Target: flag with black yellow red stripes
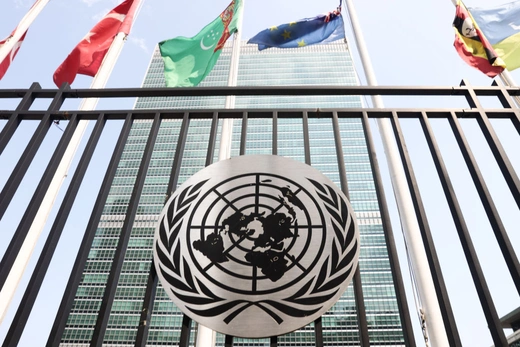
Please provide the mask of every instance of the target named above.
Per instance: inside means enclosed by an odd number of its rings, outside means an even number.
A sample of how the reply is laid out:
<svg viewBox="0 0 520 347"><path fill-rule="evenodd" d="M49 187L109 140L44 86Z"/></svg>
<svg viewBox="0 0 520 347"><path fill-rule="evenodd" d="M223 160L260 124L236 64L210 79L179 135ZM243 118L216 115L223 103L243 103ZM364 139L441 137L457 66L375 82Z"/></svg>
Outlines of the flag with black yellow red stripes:
<svg viewBox="0 0 520 347"><path fill-rule="evenodd" d="M481 31L464 4L459 0L456 7L456 15L453 24L455 32L455 40L454 45L461 58L469 65L476 68L490 77L494 77L502 72L506 66L502 59L496 53Z"/></svg>

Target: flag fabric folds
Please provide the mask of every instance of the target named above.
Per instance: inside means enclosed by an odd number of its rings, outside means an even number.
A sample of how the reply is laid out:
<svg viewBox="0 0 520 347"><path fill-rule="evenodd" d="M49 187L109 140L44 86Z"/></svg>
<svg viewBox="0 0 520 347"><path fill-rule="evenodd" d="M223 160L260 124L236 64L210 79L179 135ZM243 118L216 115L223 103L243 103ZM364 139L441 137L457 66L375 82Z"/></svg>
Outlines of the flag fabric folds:
<svg viewBox="0 0 520 347"><path fill-rule="evenodd" d="M118 33L122 32L128 35L130 31L138 0L126 0L111 11L97 23L72 51L55 72L53 78L56 85L60 87L63 82L67 82L71 85L77 74L81 74L94 77L97 73L105 56L109 49L115 37Z"/></svg>
<svg viewBox="0 0 520 347"><path fill-rule="evenodd" d="M505 68L505 64L495 51L475 22L462 2L459 0L456 7L456 16L454 20L453 25L455 32L455 40L454 45L459 55L467 64L476 68L490 77L494 77L502 72Z"/></svg>
<svg viewBox="0 0 520 347"><path fill-rule="evenodd" d="M0 62L0 80L2 79L6 72L16 55L21 46L22 43L25 38L27 31L26 31L15 44L8 55L6 56L2 62ZM16 30L16 28L11 35L7 38L1 41L0 42L0 47L2 47L8 40L12 38Z"/></svg>
<svg viewBox="0 0 520 347"><path fill-rule="evenodd" d="M178 37L160 42L159 47L164 63L164 73L167 87L189 87L198 85L212 69L219 57L222 49L227 39L236 31L242 5L242 0L233 0L225 10L214 20L201 30L198 34L191 38L182 37Z"/></svg>
<svg viewBox="0 0 520 347"><path fill-rule="evenodd" d="M471 15L478 26L497 54L504 62L508 70L513 70L520 67L520 1L516 1L488 9L476 8L469 8Z"/></svg>
<svg viewBox="0 0 520 347"><path fill-rule="evenodd" d="M301 47L314 44L330 42L344 38L345 36L343 20L340 11L336 10L327 14L320 15L312 18L307 18L294 22L271 27L260 32L250 39L248 43L258 44L258 49L261 50L272 47L285 48L290 48Z"/></svg>

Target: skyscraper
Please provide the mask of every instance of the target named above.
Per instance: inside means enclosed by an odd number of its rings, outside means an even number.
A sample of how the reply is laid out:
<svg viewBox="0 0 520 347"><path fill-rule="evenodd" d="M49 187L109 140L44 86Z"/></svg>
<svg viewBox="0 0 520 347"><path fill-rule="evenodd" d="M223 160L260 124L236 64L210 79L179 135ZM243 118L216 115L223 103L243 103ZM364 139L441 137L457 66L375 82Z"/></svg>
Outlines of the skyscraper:
<svg viewBox="0 0 520 347"><path fill-rule="evenodd" d="M403 336L382 224L361 122L357 119L340 119L340 130L348 181L350 199L358 220L361 237L361 254L359 263L368 321L371 346L403 345ZM161 124L132 231L104 340L106 344L130 345L135 340L152 256L152 247L155 225L164 205L169 177L181 126L181 120L165 120ZM88 343L91 338L133 186L151 125L151 121L135 121L122 156L83 274L62 340L62 346L82 345ZM336 85L340 86L357 85L358 81L347 43L337 42L294 49L272 49L258 51L255 45L241 44L238 80L238 86ZM355 96L241 96L236 98L236 109L285 108L303 108L312 111L329 108L362 107L362 100ZM351 285L342 297L323 318L324 342L327 346L359 346L359 339L353 290ZM331 119L311 118L309 122L309 133L311 164L339 185L339 174ZM159 285L150 323L150 330L147 345L175 344L179 339L182 315ZM180 171L179 184L204 167L211 124L211 120L193 119L190 123ZM155 97L138 99L135 107L141 109L224 109L225 97L182 97L174 98ZM305 158L302 120L295 118L280 118L277 125L278 154L301 161ZM273 119L248 119L246 154L272 154ZM201 86L223 86L227 85L232 45L228 42L211 74L202 82ZM279 346L315 346L313 327L307 327L278 339ZM162 59L156 50L153 56L142 87L164 87ZM232 156L239 155L241 120L235 120L233 129ZM235 339L235 346L269 346L268 339L257 340ZM221 344L224 339L219 335L217 342Z"/></svg>

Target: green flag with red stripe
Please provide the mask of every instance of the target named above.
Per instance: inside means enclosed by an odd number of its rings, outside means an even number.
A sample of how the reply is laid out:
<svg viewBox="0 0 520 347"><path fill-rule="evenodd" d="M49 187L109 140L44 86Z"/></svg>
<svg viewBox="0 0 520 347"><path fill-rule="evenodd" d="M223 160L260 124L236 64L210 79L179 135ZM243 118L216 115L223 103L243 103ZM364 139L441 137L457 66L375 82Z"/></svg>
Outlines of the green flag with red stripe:
<svg viewBox="0 0 520 347"><path fill-rule="evenodd" d="M233 0L225 10L215 20L210 23L192 38L178 37L160 42L159 47L164 63L164 72L167 87L188 87L198 85L212 69L219 57L222 49L227 39L237 30L238 18L241 13L242 0Z"/></svg>

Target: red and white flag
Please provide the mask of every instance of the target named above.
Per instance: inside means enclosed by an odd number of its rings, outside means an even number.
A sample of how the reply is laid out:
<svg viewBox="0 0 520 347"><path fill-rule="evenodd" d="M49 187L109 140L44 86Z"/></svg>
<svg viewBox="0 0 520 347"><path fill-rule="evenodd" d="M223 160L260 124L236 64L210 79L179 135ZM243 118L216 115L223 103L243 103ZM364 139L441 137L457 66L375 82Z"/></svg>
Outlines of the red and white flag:
<svg viewBox="0 0 520 347"><path fill-rule="evenodd" d="M2 79L13 60L17 53L25 37L27 30L14 45L10 52L9 53L0 64L0 80ZM16 28L11 35L7 38L1 41L0 42L0 48L4 46L9 39L12 39L13 36L16 31Z"/></svg>
<svg viewBox="0 0 520 347"><path fill-rule="evenodd" d="M97 23L72 51L60 66L56 70L53 77L55 83L59 88L63 82L67 82L71 85L77 74L82 74L94 77L97 73L105 56L109 49L115 37L118 33L122 32L128 35L131 28L136 8L139 0L126 0L116 7Z"/></svg>

